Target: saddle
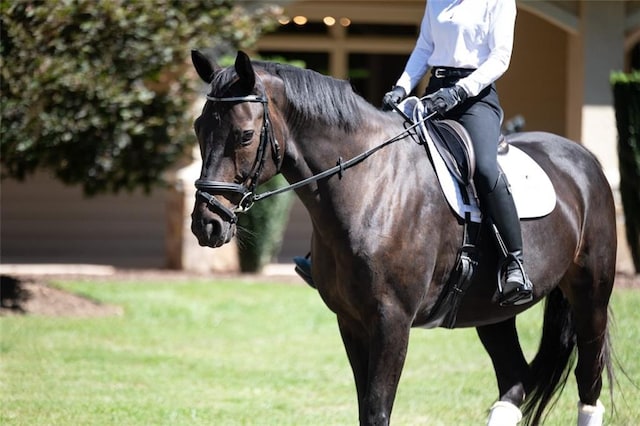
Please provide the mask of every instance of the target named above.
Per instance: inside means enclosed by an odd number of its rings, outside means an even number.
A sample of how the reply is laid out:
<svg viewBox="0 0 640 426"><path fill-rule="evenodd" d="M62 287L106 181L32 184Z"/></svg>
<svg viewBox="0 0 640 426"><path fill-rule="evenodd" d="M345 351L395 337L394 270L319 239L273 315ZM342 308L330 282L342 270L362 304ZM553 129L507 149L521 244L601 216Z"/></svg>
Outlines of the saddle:
<svg viewBox="0 0 640 426"><path fill-rule="evenodd" d="M461 124L453 120L428 120L426 123L426 128L438 152L442 158L448 170L457 181L464 186L471 185L475 169L475 156L471 139L467 132Z"/></svg>
<svg viewBox="0 0 640 426"><path fill-rule="evenodd" d="M476 189L473 180L475 168L475 156L470 136L461 124L452 120L442 120L424 119L425 111L420 99L413 97L405 100L397 107L408 121L415 126L418 139L426 148L446 198L453 211L463 220L463 243L458 251L455 265L439 298L430 313L425 327L429 328L441 326L452 329L455 325L458 309L475 273L479 258L476 246L482 221L482 215L479 208ZM526 195L518 199L514 190L514 199L520 217L536 217L543 216L551 212L555 206L555 192L551 183L545 172L524 152L514 147L510 147L507 140L502 135L498 148L498 160L501 171L506 177L514 176L521 187L518 193Z"/></svg>
<svg viewBox="0 0 640 426"><path fill-rule="evenodd" d="M459 123L453 120L446 120L428 120L426 124L426 128L433 142L435 147L442 158L449 172L458 183L464 186L473 186L473 178L475 171L475 154L471 139L465 128ZM504 135L500 135L498 146L498 155L506 155L509 151L509 145Z"/></svg>
<svg viewBox="0 0 640 426"><path fill-rule="evenodd" d="M409 97L397 107L406 120L415 127L416 139L426 147L443 193L453 212L463 221L469 212L472 222L482 222L482 214L479 208L475 188L472 183L475 161L470 137L462 125L452 120L424 120L424 107L418 97ZM520 218L538 218L548 214L555 208L556 200L555 190L545 171L527 154L516 146L509 144L507 139L502 135L498 147L498 163L501 171L507 179L511 188L515 204Z"/></svg>

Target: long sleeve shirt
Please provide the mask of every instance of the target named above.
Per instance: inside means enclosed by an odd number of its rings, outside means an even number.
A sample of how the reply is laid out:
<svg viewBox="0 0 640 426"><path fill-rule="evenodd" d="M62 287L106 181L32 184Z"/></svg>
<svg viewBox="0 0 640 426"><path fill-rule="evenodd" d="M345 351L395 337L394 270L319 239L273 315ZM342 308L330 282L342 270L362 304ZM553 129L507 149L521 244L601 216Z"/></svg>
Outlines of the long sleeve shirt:
<svg viewBox="0 0 640 426"><path fill-rule="evenodd" d="M449 67L475 69L470 75L458 81L458 85L462 86L470 96L475 96L503 75L509 66L513 45L516 10L515 0L428 0L421 25L420 34L403 73L396 84L404 88L407 94L414 89L429 67Z"/></svg>

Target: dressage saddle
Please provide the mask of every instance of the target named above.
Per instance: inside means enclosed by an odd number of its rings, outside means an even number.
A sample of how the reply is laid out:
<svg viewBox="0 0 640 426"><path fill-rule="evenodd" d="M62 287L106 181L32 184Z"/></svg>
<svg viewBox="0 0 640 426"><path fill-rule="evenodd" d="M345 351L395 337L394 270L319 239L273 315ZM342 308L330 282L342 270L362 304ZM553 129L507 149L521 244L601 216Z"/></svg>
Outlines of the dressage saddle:
<svg viewBox="0 0 640 426"><path fill-rule="evenodd" d="M461 185L465 186L472 185L472 181L475 168L475 159L473 147L470 136L461 124L453 120L446 120L427 120L426 123L427 130L435 146L450 172Z"/></svg>
<svg viewBox="0 0 640 426"><path fill-rule="evenodd" d="M426 120L427 129L435 146L448 169L457 181L465 187L473 184L473 177L475 170L475 155L471 139L465 128L459 122L452 120L445 119L443 120ZM501 135L498 146L498 155L505 155L509 150L509 145L504 135Z"/></svg>

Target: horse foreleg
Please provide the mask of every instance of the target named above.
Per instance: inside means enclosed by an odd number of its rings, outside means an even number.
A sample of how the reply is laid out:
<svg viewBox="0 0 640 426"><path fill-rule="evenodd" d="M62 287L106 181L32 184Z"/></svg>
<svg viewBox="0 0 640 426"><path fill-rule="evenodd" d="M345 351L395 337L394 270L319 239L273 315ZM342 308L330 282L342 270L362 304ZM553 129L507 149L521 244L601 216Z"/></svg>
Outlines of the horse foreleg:
<svg viewBox="0 0 640 426"><path fill-rule="evenodd" d="M378 307L375 316L367 322L369 328L362 333L355 332L342 321L339 321L342 336L353 371L358 394L360 425L388 425L402 369L406 358L410 329L410 319L393 307Z"/></svg>
<svg viewBox="0 0 640 426"><path fill-rule="evenodd" d="M351 366L355 382L359 407L362 407L365 393L368 386L368 372L369 350L364 337L364 331L360 330L356 331L353 324L349 324L343 321L338 318L338 322L339 328L348 359Z"/></svg>
<svg viewBox="0 0 640 426"><path fill-rule="evenodd" d="M530 371L519 342L514 317L502 322L478 327L476 329L481 341L491 358L496 376L499 390L499 401L492 406L487 425L515 425L523 418L519 408L525 398L525 385L529 378Z"/></svg>
<svg viewBox="0 0 640 426"><path fill-rule="evenodd" d="M410 330L410 320L401 313L392 313L393 309L382 307L378 314L377 320L370 339L369 362L369 381L364 400L361 424L366 425L388 425L399 381L406 357Z"/></svg>

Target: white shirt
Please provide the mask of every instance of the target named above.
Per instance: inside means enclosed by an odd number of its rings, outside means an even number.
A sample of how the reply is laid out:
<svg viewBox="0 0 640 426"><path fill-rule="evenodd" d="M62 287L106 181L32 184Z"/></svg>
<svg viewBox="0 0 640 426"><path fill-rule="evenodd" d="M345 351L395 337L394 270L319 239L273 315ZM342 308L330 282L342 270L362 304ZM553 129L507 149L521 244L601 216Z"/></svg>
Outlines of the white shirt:
<svg viewBox="0 0 640 426"><path fill-rule="evenodd" d="M473 73L456 83L463 87L470 96L475 96L503 75L509 66L513 45L516 10L516 0L428 0L421 25L420 34L403 73L396 84L404 88L407 94L413 90L430 66L438 66L476 69Z"/></svg>

